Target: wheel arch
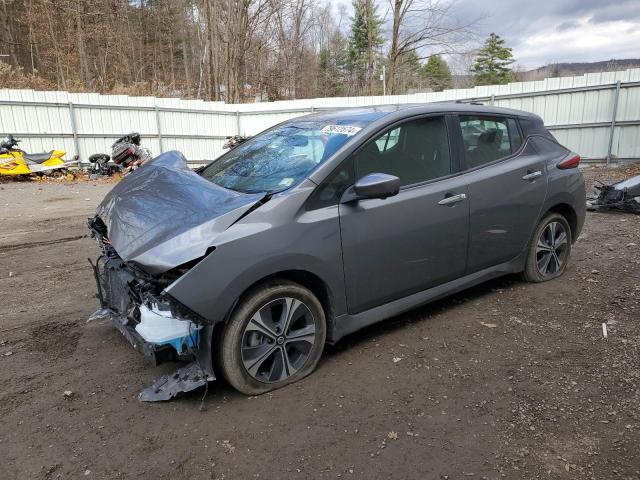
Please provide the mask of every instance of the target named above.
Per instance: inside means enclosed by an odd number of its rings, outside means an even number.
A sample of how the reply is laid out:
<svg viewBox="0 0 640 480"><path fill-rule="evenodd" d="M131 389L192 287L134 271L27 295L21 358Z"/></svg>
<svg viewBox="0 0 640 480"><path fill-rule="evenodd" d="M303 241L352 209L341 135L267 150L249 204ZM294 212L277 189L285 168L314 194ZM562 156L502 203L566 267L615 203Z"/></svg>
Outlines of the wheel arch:
<svg viewBox="0 0 640 480"><path fill-rule="evenodd" d="M298 284L308 289L319 301L323 309L325 316L327 331L327 339L332 338L331 335L333 333L335 313L334 304L334 297L328 284L318 275L307 270L299 269L289 269L272 273L257 280L247 287L236 300L225 317L224 322L218 322L221 324L227 322L237 307L243 296L248 292L260 285L275 280L288 280Z"/></svg>
<svg viewBox="0 0 640 480"><path fill-rule="evenodd" d="M574 208L570 204L566 203L557 203L549 208L542 216L541 218L543 218L550 213L557 213L562 215L566 219L569 224L571 231L571 235L572 243L576 243L575 242L579 233L578 215Z"/></svg>

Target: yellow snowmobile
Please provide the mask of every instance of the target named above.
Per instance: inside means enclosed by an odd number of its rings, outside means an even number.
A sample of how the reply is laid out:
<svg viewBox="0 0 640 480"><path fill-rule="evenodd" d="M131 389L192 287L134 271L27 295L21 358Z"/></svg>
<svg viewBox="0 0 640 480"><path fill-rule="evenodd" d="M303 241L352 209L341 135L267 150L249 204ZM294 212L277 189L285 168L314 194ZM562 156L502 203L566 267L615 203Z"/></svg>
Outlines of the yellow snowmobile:
<svg viewBox="0 0 640 480"><path fill-rule="evenodd" d="M7 135L0 143L0 175L28 175L32 174L47 175L54 173L59 174L68 174L67 169L70 165L77 164L78 160L68 161L62 159L66 152L59 150L53 150L46 153L30 154L16 147L20 141L11 135Z"/></svg>

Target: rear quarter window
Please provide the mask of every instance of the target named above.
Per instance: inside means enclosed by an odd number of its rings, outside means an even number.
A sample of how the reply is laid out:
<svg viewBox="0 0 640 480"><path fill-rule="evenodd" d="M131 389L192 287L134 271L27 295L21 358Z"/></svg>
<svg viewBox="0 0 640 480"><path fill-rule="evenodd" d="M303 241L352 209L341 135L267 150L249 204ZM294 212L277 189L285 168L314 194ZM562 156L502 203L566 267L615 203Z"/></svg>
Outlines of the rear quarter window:
<svg viewBox="0 0 640 480"><path fill-rule="evenodd" d="M541 118L537 117L526 117L522 118L519 118L519 122L522 129L525 137L532 135L539 135L550 138L555 140L555 137L548 131L543 122Z"/></svg>
<svg viewBox="0 0 640 480"><path fill-rule="evenodd" d="M547 137L537 135L530 138L529 143L533 145L537 152L541 154L548 154L558 156L563 156L569 153L569 150L552 139Z"/></svg>

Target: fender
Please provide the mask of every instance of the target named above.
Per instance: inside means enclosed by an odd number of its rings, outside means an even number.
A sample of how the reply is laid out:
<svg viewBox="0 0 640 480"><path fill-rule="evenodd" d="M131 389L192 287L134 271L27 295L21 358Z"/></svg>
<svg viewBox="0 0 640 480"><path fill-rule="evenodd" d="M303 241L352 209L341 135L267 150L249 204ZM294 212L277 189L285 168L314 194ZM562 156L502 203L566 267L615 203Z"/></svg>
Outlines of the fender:
<svg viewBox="0 0 640 480"><path fill-rule="evenodd" d="M275 197L233 225L216 239L215 249L189 271L165 289L166 293L211 322L217 322L225 319L238 297L254 284L267 277L286 271L300 271L309 273L321 279L327 287L332 300L332 308L336 315L346 312L346 304L338 206L310 211L304 210L304 201L309 193L303 190L290 193L300 198L300 203L279 197ZM274 222L273 211L282 212ZM289 208L283 209L284 205L293 205ZM297 221L291 221L292 215Z"/></svg>

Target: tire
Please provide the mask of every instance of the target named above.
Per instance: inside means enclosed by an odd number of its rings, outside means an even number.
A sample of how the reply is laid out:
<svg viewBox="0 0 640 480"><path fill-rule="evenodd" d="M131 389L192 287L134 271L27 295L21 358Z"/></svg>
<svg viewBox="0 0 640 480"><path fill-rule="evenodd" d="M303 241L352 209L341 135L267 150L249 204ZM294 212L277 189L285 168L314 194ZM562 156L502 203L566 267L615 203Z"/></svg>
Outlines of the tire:
<svg viewBox="0 0 640 480"><path fill-rule="evenodd" d="M221 372L228 382L239 391L248 395L257 395L277 389L306 377L316 368L322 353L326 337L326 321L323 309L317 298L307 289L298 284L285 280L273 280L252 289L243 296L221 333L218 352L218 359Z"/></svg>
<svg viewBox="0 0 640 480"><path fill-rule="evenodd" d="M570 227L565 217L558 213L548 213L540 222L536 228L529 244L523 277L528 282L544 282L561 276L564 272L571 254L572 236Z"/></svg>

